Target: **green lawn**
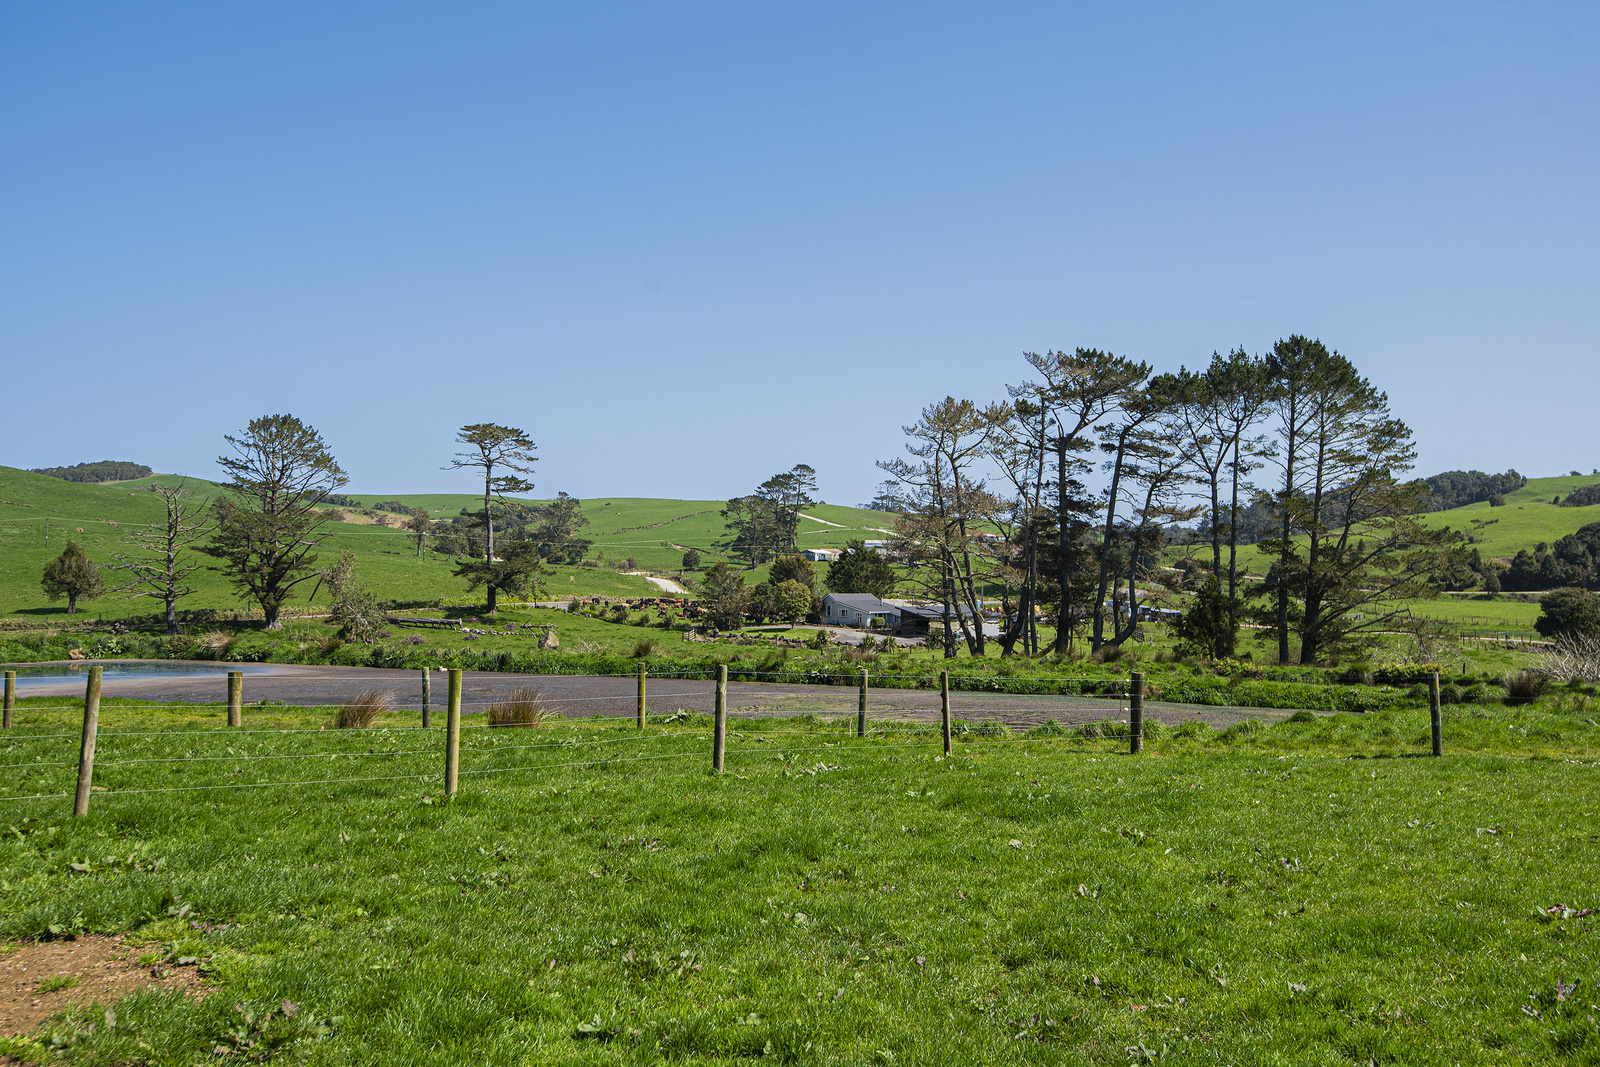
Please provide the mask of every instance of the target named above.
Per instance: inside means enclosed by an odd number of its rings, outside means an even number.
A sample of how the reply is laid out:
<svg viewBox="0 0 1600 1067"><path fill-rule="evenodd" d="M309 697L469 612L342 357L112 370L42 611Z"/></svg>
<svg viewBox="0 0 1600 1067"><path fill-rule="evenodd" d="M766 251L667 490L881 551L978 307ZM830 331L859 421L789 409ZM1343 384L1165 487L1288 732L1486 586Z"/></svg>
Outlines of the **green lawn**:
<svg viewBox="0 0 1600 1067"><path fill-rule="evenodd" d="M152 961L200 960L214 991L203 1000L150 991L111 1005L85 1005L50 1023L38 1044L10 1039L0 1051L102 1064L248 1062L246 1054L317 1064L731 1063L749 1059L805 1064L1454 1064L1600 1061L1593 980L1600 962L1593 932L1593 728L1545 731L1525 717L1450 720L1444 760L1386 758L1418 753L1427 725L1414 713L1327 717L1199 739L1153 741L1146 757L1120 756L1110 743L1041 738L965 740L944 760L932 735L892 730L863 742L803 721L734 724L724 776L710 777L705 724L463 731L462 794L439 800L440 731L417 732L410 714L370 732L318 731L326 710L250 709L251 732L226 732L217 708L183 713L108 701L91 816L65 819L66 798L6 803L0 849L0 935L24 939L83 931L131 931ZM75 712L27 704L0 750L10 794L69 789ZM126 792L221 784L206 792Z"/></svg>

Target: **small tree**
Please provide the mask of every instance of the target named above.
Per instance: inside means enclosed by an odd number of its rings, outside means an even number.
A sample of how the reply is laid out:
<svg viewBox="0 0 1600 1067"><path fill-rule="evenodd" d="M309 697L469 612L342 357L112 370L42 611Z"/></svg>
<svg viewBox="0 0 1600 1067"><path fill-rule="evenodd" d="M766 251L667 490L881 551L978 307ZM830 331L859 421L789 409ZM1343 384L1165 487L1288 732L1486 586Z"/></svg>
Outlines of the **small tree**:
<svg viewBox="0 0 1600 1067"><path fill-rule="evenodd" d="M792 580L800 583L809 593L814 592L816 585L816 578L813 565L800 554L781 556L774 561L770 569L767 581L776 586Z"/></svg>
<svg viewBox="0 0 1600 1067"><path fill-rule="evenodd" d="M410 508L410 517L407 524L407 528L416 545L416 555L420 558L426 542L431 533L433 523L426 508Z"/></svg>
<svg viewBox="0 0 1600 1067"><path fill-rule="evenodd" d="M176 601L194 591L186 579L204 566L188 552L189 547L206 535L207 525L201 518L201 506L193 501L190 492L181 483L177 486L151 485L151 491L160 495L165 505L165 522L132 530L124 541L129 551L113 554L117 562L113 569L127 573L127 579L114 590L126 594L126 599L157 597L164 603L166 632L173 635L179 632L175 608Z"/></svg>
<svg viewBox="0 0 1600 1067"><path fill-rule="evenodd" d="M544 578L549 572L544 569L536 543L529 541L515 541L502 548L502 557L488 564L475 560L460 563L454 572L455 576L466 579L469 589L475 590L486 584L490 590L489 602L493 604L496 589L526 600L544 589Z"/></svg>
<svg viewBox="0 0 1600 1067"><path fill-rule="evenodd" d="M460 453L443 469L480 468L484 475L483 507L477 519L485 533L483 561L459 565L456 575L467 578L470 588L487 587L486 612L491 615L497 613L497 590L502 587L497 580L493 502L510 494L527 493L534 484L520 476L532 473L536 446L523 430L492 424L469 424L458 431L457 440L470 448Z"/></svg>
<svg viewBox="0 0 1600 1067"><path fill-rule="evenodd" d="M68 614L75 614L79 599L89 600L96 599L104 594L105 586L97 565L88 559L79 545L70 540L60 556L45 565L41 586L51 601L59 601L64 595L68 602Z"/></svg>
<svg viewBox="0 0 1600 1067"><path fill-rule="evenodd" d="M810 610L812 597L811 590L800 581L789 578L773 587L772 605L773 613L776 617L789 622L792 628Z"/></svg>
<svg viewBox="0 0 1600 1067"><path fill-rule="evenodd" d="M682 560L682 566L685 571L695 571L699 569L701 562L701 554L696 550L690 549L684 553Z"/></svg>
<svg viewBox="0 0 1600 1067"><path fill-rule="evenodd" d="M867 548L862 540L850 540L838 559L830 564L825 581L829 589L838 593L868 593L883 599L893 594L897 581L893 566L874 548Z"/></svg>
<svg viewBox="0 0 1600 1067"><path fill-rule="evenodd" d="M742 623L743 615L749 603L750 591L746 588L745 578L726 563L720 561L706 571L701 583L703 604L710 622L718 629L737 629Z"/></svg>
<svg viewBox="0 0 1600 1067"><path fill-rule="evenodd" d="M1207 579L1201 590L1196 593L1189 607L1175 623L1173 628L1180 641L1180 649L1189 654L1198 654L1211 659L1221 659L1231 656L1236 648L1239 624L1237 603L1223 594L1218 576L1212 573Z"/></svg>
<svg viewBox="0 0 1600 1067"><path fill-rule="evenodd" d="M317 432L290 414L252 419L244 437L225 437L237 455L220 457L218 463L230 477L228 494L217 498L212 507L217 529L211 542L201 550L221 561L221 569L240 592L261 604L267 630L281 629L281 606L292 597L294 587L316 576L314 551L327 534L317 532L330 516L316 506L349 481Z"/></svg>
<svg viewBox="0 0 1600 1067"><path fill-rule="evenodd" d="M1535 621L1535 629L1545 638L1574 637L1579 635L1600 636L1600 595L1578 588L1564 588L1551 591L1540 600L1541 614Z"/></svg>

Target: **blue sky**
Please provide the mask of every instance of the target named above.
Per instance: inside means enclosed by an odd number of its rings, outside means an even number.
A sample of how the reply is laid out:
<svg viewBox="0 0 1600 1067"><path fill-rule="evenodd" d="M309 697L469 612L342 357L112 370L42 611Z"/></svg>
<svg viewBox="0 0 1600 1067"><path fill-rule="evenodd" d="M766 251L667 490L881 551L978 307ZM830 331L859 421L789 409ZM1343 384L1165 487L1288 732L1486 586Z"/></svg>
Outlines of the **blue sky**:
<svg viewBox="0 0 1600 1067"><path fill-rule="evenodd" d="M22 468L116 457L210 478L223 440L255 415L291 411L321 429L360 492L470 491L470 475L441 471L461 423L495 421L525 428L540 445L539 494L729 497L800 461L816 467L829 502L865 501L920 407L947 394L989 401L1024 376L1022 351L1097 346L1173 369L1238 345L1260 352L1288 333L1316 335L1355 361L1417 432L1421 474L1459 467L1547 474L1600 466L1592 422L1600 377L1595 341L1600 292L1599 6L1591 4L933 5L7 4L0 12L0 338L6 385L0 462Z"/></svg>

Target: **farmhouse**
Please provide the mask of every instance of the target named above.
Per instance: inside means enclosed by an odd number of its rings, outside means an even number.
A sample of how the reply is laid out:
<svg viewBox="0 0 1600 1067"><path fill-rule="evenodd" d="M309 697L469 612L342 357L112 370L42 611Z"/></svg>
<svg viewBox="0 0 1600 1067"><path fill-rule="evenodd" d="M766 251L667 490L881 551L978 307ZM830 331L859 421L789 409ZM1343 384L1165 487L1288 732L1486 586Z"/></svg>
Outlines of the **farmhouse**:
<svg viewBox="0 0 1600 1067"><path fill-rule="evenodd" d="M898 628L900 609L883 601L872 594L850 594L828 593L824 598L822 617L825 624L866 628L875 625L887 628ZM895 621L890 621L892 615Z"/></svg>
<svg viewBox="0 0 1600 1067"><path fill-rule="evenodd" d="M826 548L802 549L802 555L806 560L814 562L833 562L839 559L842 550Z"/></svg>

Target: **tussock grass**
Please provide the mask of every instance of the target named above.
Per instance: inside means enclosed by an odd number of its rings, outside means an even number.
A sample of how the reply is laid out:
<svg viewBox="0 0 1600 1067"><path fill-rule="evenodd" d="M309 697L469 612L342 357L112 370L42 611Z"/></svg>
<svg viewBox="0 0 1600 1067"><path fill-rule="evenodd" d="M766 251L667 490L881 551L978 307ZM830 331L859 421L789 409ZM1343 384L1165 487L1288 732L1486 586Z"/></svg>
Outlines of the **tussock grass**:
<svg viewBox="0 0 1600 1067"><path fill-rule="evenodd" d="M368 689L357 692L346 704L335 708L332 718L332 726L341 729L366 729L372 727L379 717L391 710L393 705L393 695L386 691L377 689Z"/></svg>
<svg viewBox="0 0 1600 1067"><path fill-rule="evenodd" d="M537 687L526 686L515 689L509 699L491 705L487 710L488 724L493 727L534 727L544 724L551 714L544 701L542 693Z"/></svg>
<svg viewBox="0 0 1600 1067"><path fill-rule="evenodd" d="M1543 673L1533 670L1523 670L1506 674L1504 683L1506 704L1513 706L1531 704L1543 693L1548 680Z"/></svg>

